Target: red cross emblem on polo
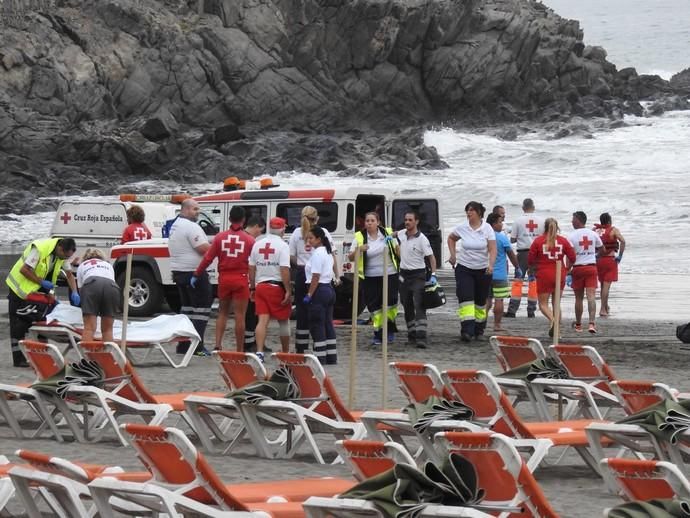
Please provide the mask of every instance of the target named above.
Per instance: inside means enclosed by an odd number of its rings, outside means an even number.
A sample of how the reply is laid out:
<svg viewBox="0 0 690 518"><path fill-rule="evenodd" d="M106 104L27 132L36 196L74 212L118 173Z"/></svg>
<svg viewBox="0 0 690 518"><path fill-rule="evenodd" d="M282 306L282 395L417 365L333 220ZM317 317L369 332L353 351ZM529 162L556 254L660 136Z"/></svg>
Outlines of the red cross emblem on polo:
<svg viewBox="0 0 690 518"><path fill-rule="evenodd" d="M221 243L221 248L227 257L237 257L244 252L244 248L245 244L238 236L234 234L229 234Z"/></svg>
<svg viewBox="0 0 690 518"><path fill-rule="evenodd" d="M138 227L134 232L133 237L134 235L135 240L145 240L147 237L146 232L142 227Z"/></svg>
<svg viewBox="0 0 690 518"><path fill-rule="evenodd" d="M270 243L266 243L266 245L262 248L257 251L264 256L264 260L268 260L269 256L274 253L275 253L275 249L271 248Z"/></svg>
<svg viewBox="0 0 690 518"><path fill-rule="evenodd" d="M550 249L545 243L543 246L543 254L547 257L553 260L560 260L563 256L563 247L561 243L556 243L554 247Z"/></svg>
<svg viewBox="0 0 690 518"><path fill-rule="evenodd" d="M530 219L525 225L529 233L533 233L539 226L534 220Z"/></svg>
<svg viewBox="0 0 690 518"><path fill-rule="evenodd" d="M582 240L578 243L586 252L589 248L589 245L593 244L593 242L589 240L587 236L583 236Z"/></svg>

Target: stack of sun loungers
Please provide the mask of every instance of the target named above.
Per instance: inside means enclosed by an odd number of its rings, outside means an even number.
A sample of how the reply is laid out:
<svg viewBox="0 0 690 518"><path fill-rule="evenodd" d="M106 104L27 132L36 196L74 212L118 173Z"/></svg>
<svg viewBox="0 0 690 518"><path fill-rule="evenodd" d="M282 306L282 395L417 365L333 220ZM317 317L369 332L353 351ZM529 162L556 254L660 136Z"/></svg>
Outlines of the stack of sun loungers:
<svg viewBox="0 0 690 518"><path fill-rule="evenodd" d="M501 372L495 375L486 370L440 369L425 363L393 362L388 367L409 404L406 408L357 412L347 408L319 361L313 355L276 353L273 373L252 353L214 352L225 391L157 394L147 388L131 359L115 343L81 342L78 323L68 310L33 328L36 335L50 340L25 340L20 344L36 376L33 384L0 383L0 414L8 430L19 438L49 436L58 441L98 442L112 440L134 450L142 466L138 471L126 471L115 465L90 465L24 449L0 458L0 513L14 498L31 518L50 512L58 516L132 516L289 517L392 516L391 505L414 516L501 517L557 517L533 474L540 466L562 462L564 455L550 452L573 449L609 490L634 506L654 499L676 503L690 497L686 463L690 454L690 406L686 415L683 394L661 382L619 379L594 347L577 345L544 346L536 340L523 337L495 336L490 341ZM348 478L315 477L236 484L225 484L195 443L207 454L232 454L240 443L268 462L307 455L318 463L345 462L353 474ZM175 329L140 342L162 350L176 337L195 340L193 330L179 323ZM83 372L64 358L71 351L90 369ZM657 430L647 424L652 412L670 426ZM64 352L52 341L62 336L69 346ZM431 486L400 495L401 487ZM412 492L420 501L410 502Z"/></svg>

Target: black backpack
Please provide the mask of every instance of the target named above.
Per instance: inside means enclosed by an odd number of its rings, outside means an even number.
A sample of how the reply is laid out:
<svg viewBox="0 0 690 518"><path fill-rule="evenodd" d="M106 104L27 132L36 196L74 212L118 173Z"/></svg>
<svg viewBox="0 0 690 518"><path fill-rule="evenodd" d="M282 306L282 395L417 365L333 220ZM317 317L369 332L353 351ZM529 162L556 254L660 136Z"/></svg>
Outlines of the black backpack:
<svg viewBox="0 0 690 518"><path fill-rule="evenodd" d="M690 323L686 324L680 325L676 327L676 335L679 340L684 343L690 344Z"/></svg>

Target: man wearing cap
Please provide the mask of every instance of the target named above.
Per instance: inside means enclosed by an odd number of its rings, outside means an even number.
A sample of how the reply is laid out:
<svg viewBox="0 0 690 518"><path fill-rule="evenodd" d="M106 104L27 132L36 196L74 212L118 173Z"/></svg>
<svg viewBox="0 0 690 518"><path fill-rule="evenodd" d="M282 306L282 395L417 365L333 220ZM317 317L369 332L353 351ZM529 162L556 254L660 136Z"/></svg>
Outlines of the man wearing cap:
<svg viewBox="0 0 690 518"><path fill-rule="evenodd" d="M263 362L263 356L268 324L271 318L277 319L279 326L279 335L283 352L289 352L289 343L290 331L289 320L292 308L291 299L290 272L290 253L289 246L283 239L286 223L283 218L275 217L269 221L269 233L266 238L254 244L249 259L249 272L250 290L255 304L258 321L256 328L256 335L257 355Z"/></svg>
<svg viewBox="0 0 690 518"><path fill-rule="evenodd" d="M218 294L219 304L218 315L216 323L215 350L219 351L223 349L222 344L228 317L231 307L234 313L236 350L242 353L244 345L245 323L245 316L249 299L248 268L248 259L255 240L243 228L245 220L245 209L236 205L231 208L230 215L230 229L217 234L195 271L190 284L194 286L196 277L201 276L215 259L218 258Z"/></svg>
<svg viewBox="0 0 690 518"><path fill-rule="evenodd" d="M8 274L6 282L10 289L8 295L8 309L10 325L10 343L14 367L25 367L29 366L19 346L19 342L24 339L29 329L33 323L43 318L55 302L54 290L60 271L64 270L67 282L71 290L70 299L73 305L78 306L80 301L75 280L70 268L70 263L66 260L74 254L77 247L73 238L51 238L32 241L25 249Z"/></svg>

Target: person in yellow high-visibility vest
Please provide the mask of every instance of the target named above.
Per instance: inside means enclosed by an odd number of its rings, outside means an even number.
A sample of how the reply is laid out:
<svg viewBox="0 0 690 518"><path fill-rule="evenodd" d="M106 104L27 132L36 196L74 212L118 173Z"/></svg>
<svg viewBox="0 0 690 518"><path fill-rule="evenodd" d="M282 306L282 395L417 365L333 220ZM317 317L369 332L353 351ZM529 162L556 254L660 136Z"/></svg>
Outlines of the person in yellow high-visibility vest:
<svg viewBox="0 0 690 518"><path fill-rule="evenodd" d="M67 282L71 290L70 301L78 307L80 300L75 280L70 268L70 264L66 262L76 251L75 241L70 238L50 238L33 241L28 245L10 271L6 279L6 283L10 289L8 293L11 349L14 367L28 367L28 363L19 347L19 342L25 338L31 325L35 322L42 319L55 302L53 291L61 270L65 271Z"/></svg>
<svg viewBox="0 0 690 518"><path fill-rule="evenodd" d="M355 239L350 248L349 257L350 261L354 260L356 249L360 248L360 254L357 271L362 283L362 290L364 302L371 314L374 331L373 344L378 345L382 343L382 328L385 320L388 331L388 340L394 341L394 334L397 330L395 322L398 311L398 247L391 228L381 227L379 214L375 212L370 212L365 215L365 228L355 233ZM388 268L388 308L385 317L382 312L383 304L383 263L384 253L389 253Z"/></svg>

